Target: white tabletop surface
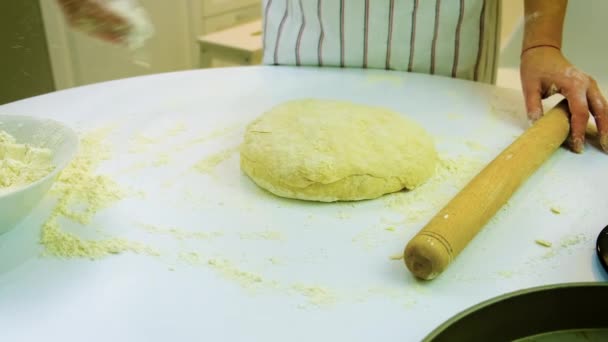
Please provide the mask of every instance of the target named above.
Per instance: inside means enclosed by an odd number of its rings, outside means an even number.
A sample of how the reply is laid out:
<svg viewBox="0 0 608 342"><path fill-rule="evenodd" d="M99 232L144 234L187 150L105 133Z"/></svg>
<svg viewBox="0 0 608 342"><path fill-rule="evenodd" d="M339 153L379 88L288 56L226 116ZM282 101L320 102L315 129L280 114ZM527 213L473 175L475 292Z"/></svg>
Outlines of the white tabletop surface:
<svg viewBox="0 0 608 342"><path fill-rule="evenodd" d="M260 191L239 169L237 153L206 174L191 169L197 161L240 143L244 126L267 109L285 100L308 97L346 100L388 107L412 117L437 137L437 147L442 155L471 157L486 164L524 130L527 125L519 92L469 82L423 75L359 70L253 67L181 72L122 80L63 91L2 106L0 112L54 118L83 132L112 125L113 129L106 141L113 157L97 169L124 187L142 192L143 196L130 196L98 212L89 227L67 222L65 228L82 236L119 236L139 241L159 250L159 256L124 253L97 260L43 257L39 239L41 228L56 199L50 194L18 227L0 237L0 339L6 341L322 341L419 340L452 315L476 303L513 290L552 283L607 280L594 255L595 235L608 223L606 211L608 204L608 158L590 146L582 156L559 150L513 197L508 206L491 221L443 275L428 283L415 280L400 261L390 260L440 207L436 204L416 221L386 205L386 199L350 204L314 204L281 199ZM193 232L217 232L209 238L177 238L171 234L155 234L140 228L144 224ZM139 136L154 137L147 151L130 149ZM143 166L162 152L170 154L169 162ZM174 147L202 136L212 137L178 151ZM230 269L221 269L208 264L209 259L230 261ZM537 245L536 238L553 242L551 249ZM447 182L443 190L456 194ZM560 215L549 210L558 207Z"/></svg>

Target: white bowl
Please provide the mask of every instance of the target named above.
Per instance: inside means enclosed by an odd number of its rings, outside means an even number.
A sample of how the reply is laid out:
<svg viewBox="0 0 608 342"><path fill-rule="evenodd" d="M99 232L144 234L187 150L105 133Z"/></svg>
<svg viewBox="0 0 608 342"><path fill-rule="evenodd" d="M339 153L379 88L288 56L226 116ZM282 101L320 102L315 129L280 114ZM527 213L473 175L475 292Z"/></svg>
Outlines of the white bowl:
<svg viewBox="0 0 608 342"><path fill-rule="evenodd" d="M52 149L54 170L46 176L35 182L25 186L6 191L0 191L0 234L7 232L28 215L46 194L61 171L69 164L76 154L79 140L77 134L70 128L56 121L24 116L0 115L0 131L5 131L17 139L17 143Z"/></svg>

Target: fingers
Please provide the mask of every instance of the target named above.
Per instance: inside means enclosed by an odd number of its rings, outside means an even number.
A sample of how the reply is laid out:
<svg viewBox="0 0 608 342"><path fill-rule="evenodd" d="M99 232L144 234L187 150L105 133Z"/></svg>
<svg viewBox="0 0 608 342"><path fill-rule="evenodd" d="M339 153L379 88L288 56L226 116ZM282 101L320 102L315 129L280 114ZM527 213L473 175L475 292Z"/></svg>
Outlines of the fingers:
<svg viewBox="0 0 608 342"><path fill-rule="evenodd" d="M122 40L122 36L121 35L114 32L99 31L92 34L96 35L95 36L103 40L113 43L118 43Z"/></svg>
<svg viewBox="0 0 608 342"><path fill-rule="evenodd" d="M598 130L601 148L606 152L608 152L608 105L605 98L603 96L596 83L593 81L590 86L587 92L587 101L592 114L594 117L596 124Z"/></svg>
<svg viewBox="0 0 608 342"><path fill-rule="evenodd" d="M90 7L88 7L89 15L97 20L97 21L105 23L109 26L116 27L127 26L127 20L110 9L101 4L95 3L91 3Z"/></svg>
<svg viewBox="0 0 608 342"><path fill-rule="evenodd" d="M577 153L582 153L584 149L585 133L588 121L589 121L589 109L585 93L578 91L572 95L566 95L571 113L571 125L570 146L573 151Z"/></svg>
<svg viewBox="0 0 608 342"><path fill-rule="evenodd" d="M535 88L531 88L532 90L526 90L524 94L527 114L529 120L533 122L541 118L543 114L542 100L540 92Z"/></svg>
<svg viewBox="0 0 608 342"><path fill-rule="evenodd" d="M121 25L117 26L110 23L106 21L102 21L98 21L99 24L94 28L93 34L102 39L112 42L117 43L123 40L128 33L129 27L125 25Z"/></svg>
<svg viewBox="0 0 608 342"><path fill-rule="evenodd" d="M104 4L94 0L84 0L80 1L66 0L59 0L67 17L69 24L73 27L84 30L90 34L107 41L115 43L120 43L131 28L126 19L105 6Z"/></svg>

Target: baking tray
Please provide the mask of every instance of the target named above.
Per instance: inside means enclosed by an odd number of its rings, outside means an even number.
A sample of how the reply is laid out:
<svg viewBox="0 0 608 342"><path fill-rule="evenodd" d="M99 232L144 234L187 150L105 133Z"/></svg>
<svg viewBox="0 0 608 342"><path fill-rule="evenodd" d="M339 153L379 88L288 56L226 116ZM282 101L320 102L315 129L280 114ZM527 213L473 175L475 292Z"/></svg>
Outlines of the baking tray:
<svg viewBox="0 0 608 342"><path fill-rule="evenodd" d="M454 316L428 335L423 341L443 341L608 341L608 317L605 306L608 302L608 283L566 283L537 287L518 291L499 296L476 305Z"/></svg>

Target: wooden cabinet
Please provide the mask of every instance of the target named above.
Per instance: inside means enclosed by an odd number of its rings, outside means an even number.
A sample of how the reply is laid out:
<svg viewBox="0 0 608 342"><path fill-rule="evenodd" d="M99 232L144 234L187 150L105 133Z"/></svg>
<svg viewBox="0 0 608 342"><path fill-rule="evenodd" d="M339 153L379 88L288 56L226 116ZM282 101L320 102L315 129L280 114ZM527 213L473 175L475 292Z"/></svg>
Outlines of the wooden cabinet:
<svg viewBox="0 0 608 342"><path fill-rule="evenodd" d="M208 17L204 17L201 19L202 23L202 29L201 34L206 34L215 32L239 25L248 22L261 18L261 11L259 3L249 6L235 9L235 10Z"/></svg>
<svg viewBox="0 0 608 342"><path fill-rule="evenodd" d="M237 11L249 6L255 6L260 7L260 0L202 0L202 13L201 13L203 17L212 17L218 15L227 13L233 11Z"/></svg>

